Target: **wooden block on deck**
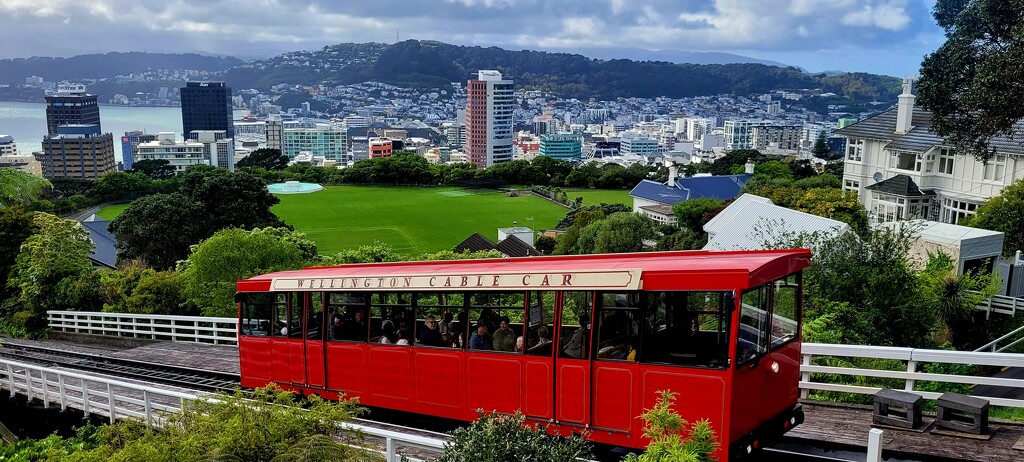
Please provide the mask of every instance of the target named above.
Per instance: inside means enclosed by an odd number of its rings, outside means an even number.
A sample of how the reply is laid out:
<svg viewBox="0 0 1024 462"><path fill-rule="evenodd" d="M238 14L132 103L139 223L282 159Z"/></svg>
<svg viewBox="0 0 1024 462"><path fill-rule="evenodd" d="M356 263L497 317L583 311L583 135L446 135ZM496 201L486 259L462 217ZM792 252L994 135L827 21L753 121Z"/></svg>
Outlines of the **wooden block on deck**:
<svg viewBox="0 0 1024 462"><path fill-rule="evenodd" d="M937 407L937 413L936 426L979 435L988 433L988 421L989 401L979 398L950 392L946 392L936 401Z"/></svg>
<svg viewBox="0 0 1024 462"><path fill-rule="evenodd" d="M921 407L923 399L920 395L907 392L889 389L882 389L875 394L873 402L874 408L872 419L873 424L884 425L906 429L912 429L920 426L922 421Z"/></svg>
<svg viewBox="0 0 1024 462"><path fill-rule="evenodd" d="M999 429L999 427L989 427L985 433L978 434L947 429L936 426L936 428L932 429L930 433L936 435L949 436L986 441L991 440L993 436Z"/></svg>

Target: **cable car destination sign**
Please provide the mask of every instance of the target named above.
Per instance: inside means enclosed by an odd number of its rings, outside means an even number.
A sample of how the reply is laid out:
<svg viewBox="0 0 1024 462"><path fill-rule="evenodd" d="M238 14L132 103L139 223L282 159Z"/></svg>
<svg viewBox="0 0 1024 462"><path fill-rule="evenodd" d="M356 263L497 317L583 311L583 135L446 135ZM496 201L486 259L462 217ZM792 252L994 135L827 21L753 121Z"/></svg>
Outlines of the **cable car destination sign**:
<svg viewBox="0 0 1024 462"><path fill-rule="evenodd" d="M619 269L615 270L589 270L530 272L503 272L397 275L364 275L321 277L291 277L273 278L271 285L271 291L374 291L403 289L422 291L501 290L528 289L568 289L583 290L604 289L639 290L642 270L638 269Z"/></svg>

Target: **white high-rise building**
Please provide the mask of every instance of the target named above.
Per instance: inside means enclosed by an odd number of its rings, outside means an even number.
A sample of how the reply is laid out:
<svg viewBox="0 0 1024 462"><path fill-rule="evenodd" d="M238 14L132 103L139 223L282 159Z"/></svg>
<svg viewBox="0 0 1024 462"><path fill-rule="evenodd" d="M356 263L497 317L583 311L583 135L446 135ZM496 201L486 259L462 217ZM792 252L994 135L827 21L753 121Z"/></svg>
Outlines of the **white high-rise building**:
<svg viewBox="0 0 1024 462"><path fill-rule="evenodd" d="M754 127L772 126L774 124L770 121L760 120L726 120L724 125L726 148L728 150L753 149L752 136Z"/></svg>
<svg viewBox="0 0 1024 462"><path fill-rule="evenodd" d="M4 135L0 134L0 155L18 155L18 150L17 145L14 141L13 137L9 135Z"/></svg>
<svg viewBox="0 0 1024 462"><path fill-rule="evenodd" d="M283 147L282 152L291 160L302 151L308 152L315 156L323 157L327 160L342 162L347 161L348 148L346 127L343 125L319 123L313 128L289 128L283 130Z"/></svg>
<svg viewBox="0 0 1024 462"><path fill-rule="evenodd" d="M468 81L467 90L466 142L465 149L470 161L480 168L489 167L497 163L507 162L513 160L513 81L504 79L499 71L483 70L478 72L478 79Z"/></svg>
<svg viewBox="0 0 1024 462"><path fill-rule="evenodd" d="M226 138L226 132L222 130L195 130L191 132L188 142L195 141L203 144L204 157L210 165L228 169L230 171L234 172L234 140L230 138Z"/></svg>
<svg viewBox="0 0 1024 462"><path fill-rule="evenodd" d="M138 161L145 160L167 160L174 169L176 173L185 171L189 166L199 164L209 165L209 161L204 157L204 144L194 141L187 141L177 142L175 132L162 132L157 135L157 140L138 144Z"/></svg>

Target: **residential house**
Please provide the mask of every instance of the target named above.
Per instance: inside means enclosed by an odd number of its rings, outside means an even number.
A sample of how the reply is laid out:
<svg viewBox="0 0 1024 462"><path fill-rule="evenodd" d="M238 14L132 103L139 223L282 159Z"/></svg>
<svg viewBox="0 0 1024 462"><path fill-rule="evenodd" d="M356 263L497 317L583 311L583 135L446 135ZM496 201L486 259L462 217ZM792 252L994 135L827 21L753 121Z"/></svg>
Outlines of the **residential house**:
<svg viewBox="0 0 1024 462"><path fill-rule="evenodd" d="M735 198L753 174L749 173L736 175L677 177L677 167L670 163L669 168L669 177L667 183L662 183L649 180L643 180L628 193L633 199L633 212L640 213L660 224L676 224L677 220L672 209L673 205L688 200L700 198L710 198L720 200L729 200ZM748 170L752 170L752 166L748 166Z"/></svg>
<svg viewBox="0 0 1024 462"><path fill-rule="evenodd" d="M1001 192L1003 188L1024 177L1024 145L1019 141L1024 133L1024 126L1018 126L1016 140L1005 137L995 137L989 141L998 153L985 164L971 156L955 153L941 137L930 131L931 112L914 107L913 79L905 79L897 106L877 115L835 131L837 135L847 137L843 181L843 188L857 192L860 201L868 211L871 224L918 218L952 224L966 216L975 214L978 206Z"/></svg>

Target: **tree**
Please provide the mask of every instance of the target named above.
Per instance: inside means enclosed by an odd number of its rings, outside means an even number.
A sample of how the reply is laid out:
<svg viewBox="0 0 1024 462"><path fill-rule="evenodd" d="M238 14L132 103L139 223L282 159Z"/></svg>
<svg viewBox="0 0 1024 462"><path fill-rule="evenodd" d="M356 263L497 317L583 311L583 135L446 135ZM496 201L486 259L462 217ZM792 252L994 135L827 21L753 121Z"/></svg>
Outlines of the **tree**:
<svg viewBox="0 0 1024 462"><path fill-rule="evenodd" d="M168 160L162 159L148 159L138 161L134 163L131 172L141 173L154 180L163 179L169 179L175 175L175 170Z"/></svg>
<svg viewBox="0 0 1024 462"><path fill-rule="evenodd" d="M994 136L1012 136L1016 123L1024 117L1024 106L1018 103L1024 96L1024 88L1015 84L1019 79L1020 69L1023 64L1024 35L1019 34L1024 24L1024 0L938 0L933 11L933 16L946 33L946 42L922 61L918 93L922 105L932 112L931 130L943 137L957 151L974 155L978 160L987 161L997 152L990 142Z"/></svg>
<svg viewBox="0 0 1024 462"><path fill-rule="evenodd" d="M570 213L572 214L571 224L567 227L565 232L560 235L552 254L559 255L563 255L576 254L580 253L577 247L582 230L592 223L604 219L606 215L601 209L597 207L590 208L578 209Z"/></svg>
<svg viewBox="0 0 1024 462"><path fill-rule="evenodd" d="M133 196L140 196L153 193L154 184L154 180L144 174L139 172L132 171L130 172L112 172L104 175L95 181L93 193L105 199L116 198L127 198Z"/></svg>
<svg viewBox="0 0 1024 462"><path fill-rule="evenodd" d="M474 461L479 462L532 461L573 462L581 459L587 460L592 457L589 443L577 434L566 438L547 434L543 426L533 427L526 425L525 416L518 412L512 415L486 414L481 411L478 420L468 426L459 428L452 432L452 440L445 444L444 452L435 461L440 462L453 462Z"/></svg>
<svg viewBox="0 0 1024 462"><path fill-rule="evenodd" d="M1024 250L1024 199L1024 180L1019 180L1004 188L1000 194L989 199L978 208L975 216L968 216L961 220L961 224L968 226L1003 232L1004 236L1003 253L1007 256L1012 256L1016 250Z"/></svg>
<svg viewBox="0 0 1024 462"><path fill-rule="evenodd" d="M138 199L112 222L109 229L117 237L120 261L140 259L156 269L171 269L177 261L187 257L190 245L195 244L222 229L237 227L245 229L287 226L270 211L270 207L280 201L266 190L260 179L246 172L231 173L224 169L207 166L194 166L181 175L179 192L172 194L159 194Z"/></svg>
<svg viewBox="0 0 1024 462"><path fill-rule="evenodd" d="M199 244L193 246L188 257L178 265L184 293L190 304L197 307L207 316L235 316L236 310L234 299L236 281L265 273L300 268L318 259L316 247L303 233L283 228L266 228L247 231L236 227L219 231Z"/></svg>
<svg viewBox="0 0 1024 462"><path fill-rule="evenodd" d="M534 247L539 251L545 254L552 254L557 244L557 240L551 236L542 235L536 239Z"/></svg>
<svg viewBox="0 0 1024 462"><path fill-rule="evenodd" d="M722 210L726 203L722 201L712 198L695 198L675 204L672 208L673 212L677 219L679 226L697 233L704 233L703 226Z"/></svg>
<svg viewBox="0 0 1024 462"><path fill-rule="evenodd" d="M829 159L831 151L827 143L827 139L824 131L819 131L814 144L812 148L812 154L816 157L823 159Z"/></svg>
<svg viewBox="0 0 1024 462"><path fill-rule="evenodd" d="M8 167L0 167L0 205L8 206L17 205L28 205L34 199L38 198L43 191L53 186L50 182L45 179Z"/></svg>
<svg viewBox="0 0 1024 462"><path fill-rule="evenodd" d="M637 213L625 212L620 212L611 215L606 219L597 221L590 224L580 232L580 236L576 246L580 253L613 253L638 252L646 250L645 241L656 238L653 222L646 217Z"/></svg>
<svg viewBox="0 0 1024 462"><path fill-rule="evenodd" d="M184 301L179 273L175 271L156 271L136 265L129 265L119 270L102 271L100 275L101 292L103 299L103 311L110 312L148 314L185 315L199 314L196 312L191 312L182 308Z"/></svg>
<svg viewBox="0 0 1024 462"><path fill-rule="evenodd" d="M22 244L26 239L38 231L33 219L33 213L20 206L0 208L0 295L6 294L8 276L11 268L15 263Z"/></svg>
<svg viewBox="0 0 1024 462"><path fill-rule="evenodd" d="M262 168L268 170L282 170L288 167L288 159L287 155L282 154L279 149L261 148L252 152L247 156L236 163L236 168Z"/></svg>
<svg viewBox="0 0 1024 462"><path fill-rule="evenodd" d="M15 291L14 298L4 301L7 313L22 312L30 313L31 327L44 327L47 310L89 310L98 306L99 299L97 274L88 257L94 248L88 233L78 222L43 213L36 213L33 217L33 226L39 231L25 239L8 277L8 286Z"/></svg>
<svg viewBox="0 0 1024 462"><path fill-rule="evenodd" d="M332 256L323 257L323 263L329 265L334 265L354 263L372 263L401 261L405 258L396 252L387 244L376 240L374 244L361 246L355 249L348 249L340 252Z"/></svg>
<svg viewBox="0 0 1024 462"><path fill-rule="evenodd" d="M111 222L108 228L117 240L118 257L119 261L141 260L151 267L158 269L166 269L173 268L176 262L187 257L190 246L204 238L207 229L206 214L203 204L179 193L172 194L158 194L140 198L131 203L128 208Z"/></svg>
<svg viewBox="0 0 1024 462"><path fill-rule="evenodd" d="M692 425L671 409L676 393L661 389L658 402L640 416L644 423L643 434L651 440L645 452L641 455L629 454L623 462L659 462L664 461L687 462L706 462L715 460L712 454L720 447L710 421L703 419Z"/></svg>

